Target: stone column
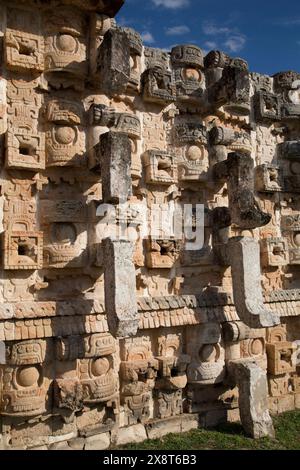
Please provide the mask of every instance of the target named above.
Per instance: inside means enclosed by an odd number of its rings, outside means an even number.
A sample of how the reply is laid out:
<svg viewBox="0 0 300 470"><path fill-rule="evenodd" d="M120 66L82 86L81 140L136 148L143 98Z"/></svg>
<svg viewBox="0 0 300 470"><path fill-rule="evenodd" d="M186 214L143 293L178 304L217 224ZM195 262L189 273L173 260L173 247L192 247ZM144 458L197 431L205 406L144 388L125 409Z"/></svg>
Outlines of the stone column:
<svg viewBox="0 0 300 470"><path fill-rule="evenodd" d="M136 335L138 327L138 312L136 298L136 285L135 270L133 262L133 251L134 247L132 242L123 240L117 241L108 238L103 241L104 265L105 287L105 308L108 320L109 330L115 337L122 338Z"/></svg>
<svg viewBox="0 0 300 470"><path fill-rule="evenodd" d="M254 361L241 360L229 363L232 370L239 389L239 404L241 421L245 431L249 436L256 439L268 436L275 437L273 425L268 408L268 392L266 372L261 369Z"/></svg>

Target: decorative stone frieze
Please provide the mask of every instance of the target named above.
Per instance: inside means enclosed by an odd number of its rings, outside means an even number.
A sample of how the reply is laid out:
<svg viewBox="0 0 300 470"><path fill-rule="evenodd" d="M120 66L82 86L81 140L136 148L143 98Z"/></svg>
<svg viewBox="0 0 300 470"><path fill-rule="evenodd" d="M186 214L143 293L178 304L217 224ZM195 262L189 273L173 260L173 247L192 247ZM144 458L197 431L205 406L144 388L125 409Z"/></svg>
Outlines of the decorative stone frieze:
<svg viewBox="0 0 300 470"><path fill-rule="evenodd" d="M239 414L246 432L255 438L274 434L269 412L276 413L300 406L299 340L300 292L299 275L300 253L300 72L284 71L271 77L250 72L246 61L217 50L207 52L190 44L174 46L170 52L144 46L141 35L132 29L119 27L114 19L124 0L32 0L16 2L0 0L0 31L2 50L0 86L1 209L0 214L1 249L0 314L0 440L5 448L51 447L62 440L65 447L97 448L177 432L216 424Z"/></svg>

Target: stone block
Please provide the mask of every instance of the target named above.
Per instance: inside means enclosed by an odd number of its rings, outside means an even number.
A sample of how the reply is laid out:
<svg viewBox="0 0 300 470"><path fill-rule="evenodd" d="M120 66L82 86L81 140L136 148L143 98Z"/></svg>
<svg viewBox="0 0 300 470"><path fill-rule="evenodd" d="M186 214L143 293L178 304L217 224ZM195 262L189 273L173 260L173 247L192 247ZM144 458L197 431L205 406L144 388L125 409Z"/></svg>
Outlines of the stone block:
<svg viewBox="0 0 300 470"><path fill-rule="evenodd" d="M209 410L202 413L200 413L199 422L201 427L208 428L213 428L220 424L225 423L227 420L227 411L224 409L219 409L221 410L215 409L217 410Z"/></svg>
<svg viewBox="0 0 300 470"><path fill-rule="evenodd" d="M142 424L138 424L131 426L128 428L123 428L119 429L116 439L116 445L120 446L123 445L131 443L137 443L145 441L147 438L147 436L145 428Z"/></svg>
<svg viewBox="0 0 300 470"><path fill-rule="evenodd" d="M49 450L58 451L69 451L74 450L69 446L67 441L62 441L64 442L60 442L54 443L49 446Z"/></svg>
<svg viewBox="0 0 300 470"><path fill-rule="evenodd" d="M128 241L114 241L110 239L104 239L103 243L105 274L105 305L110 331L115 337L126 337L135 335L138 328L138 313L135 292L136 288L135 271L133 261L133 244Z"/></svg>
<svg viewBox="0 0 300 470"><path fill-rule="evenodd" d="M27 450L34 451L47 451L48 449L48 447L44 445L45 446L39 446L30 448Z"/></svg>
<svg viewBox="0 0 300 470"><path fill-rule="evenodd" d="M102 433L104 434L100 434L88 437L85 439L85 443L84 450L103 450L107 449L110 445L110 433Z"/></svg>
<svg viewBox="0 0 300 470"><path fill-rule="evenodd" d="M182 428L182 420L180 416L175 417L154 421L150 422L145 425L147 435L149 439L158 439L168 434L173 433L180 433Z"/></svg>
<svg viewBox="0 0 300 470"><path fill-rule="evenodd" d="M68 446L75 450L83 450L83 449L85 445L86 441L85 439L80 437L76 437L68 441Z"/></svg>
<svg viewBox="0 0 300 470"><path fill-rule="evenodd" d="M300 409L300 393L296 393L295 396L295 409Z"/></svg>
<svg viewBox="0 0 300 470"><path fill-rule="evenodd" d="M110 29L105 35L99 51L98 63L99 73L99 80L102 91L108 95L121 94L126 90L130 77L130 42L126 32L119 29Z"/></svg>
<svg viewBox="0 0 300 470"><path fill-rule="evenodd" d="M100 137L100 148L98 161L100 165L102 178L102 193L104 203L113 203L126 202L131 195L132 191L131 173L131 146L129 138L126 134L117 132L110 131Z"/></svg>
<svg viewBox="0 0 300 470"><path fill-rule="evenodd" d="M49 439L49 444L63 443L68 441L75 437L76 437L76 431L66 434L62 435L60 435L58 434L50 436Z"/></svg>
<svg viewBox="0 0 300 470"><path fill-rule="evenodd" d="M229 422L240 422L240 413L238 408L234 409L231 409L227 411L227 418Z"/></svg>
<svg viewBox="0 0 300 470"><path fill-rule="evenodd" d="M282 413L289 411L291 411L295 409L295 395L293 394L289 394L278 398L278 412L279 414Z"/></svg>
<svg viewBox="0 0 300 470"><path fill-rule="evenodd" d="M199 418L198 414L185 414L181 416L181 432L188 432L194 429L198 429L199 425Z"/></svg>
<svg viewBox="0 0 300 470"><path fill-rule="evenodd" d="M268 372L273 375L279 375L287 373L291 373L296 371L296 367L294 355L295 346L290 342L280 341L272 344L267 344L268 368Z"/></svg>
<svg viewBox="0 0 300 470"><path fill-rule="evenodd" d="M231 363L231 366L235 375L239 390L239 402L240 416L242 424L246 433L255 439L267 436L274 437L275 434L268 408L268 393L266 373L253 361L249 360L240 360Z"/></svg>

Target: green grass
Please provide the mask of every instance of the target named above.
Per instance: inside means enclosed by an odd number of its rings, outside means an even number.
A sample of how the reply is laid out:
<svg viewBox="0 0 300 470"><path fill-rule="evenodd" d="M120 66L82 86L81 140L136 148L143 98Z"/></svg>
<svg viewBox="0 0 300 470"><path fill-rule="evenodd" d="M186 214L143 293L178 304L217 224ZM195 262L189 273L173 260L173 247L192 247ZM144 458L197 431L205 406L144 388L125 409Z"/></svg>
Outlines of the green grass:
<svg viewBox="0 0 300 470"><path fill-rule="evenodd" d="M212 450L243 450L300 450L300 411L294 411L285 413L273 419L276 432L276 439L265 438L258 440L254 440L245 436L242 426L237 423L229 423L219 426L213 430L208 430L200 429L180 434L170 434L155 440L149 440L139 444L131 444L117 448L119 449L134 450Z"/></svg>

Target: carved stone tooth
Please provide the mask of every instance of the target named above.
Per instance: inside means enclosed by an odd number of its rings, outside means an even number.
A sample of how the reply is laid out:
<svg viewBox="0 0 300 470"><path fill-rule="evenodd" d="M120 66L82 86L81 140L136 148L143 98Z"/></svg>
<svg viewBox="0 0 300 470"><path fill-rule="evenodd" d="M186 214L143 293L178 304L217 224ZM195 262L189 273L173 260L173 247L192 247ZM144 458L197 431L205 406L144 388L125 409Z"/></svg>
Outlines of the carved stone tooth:
<svg viewBox="0 0 300 470"><path fill-rule="evenodd" d="M260 257L260 250L259 243L252 238L246 237L239 237L230 239L226 249L232 272L233 290L234 302L240 319L248 326L252 328L264 328L278 325L280 321L279 315L268 309L264 306L261 286Z"/></svg>
<svg viewBox="0 0 300 470"><path fill-rule="evenodd" d="M121 201L126 202L131 195L132 191L131 172L131 147L130 140L127 134L109 131L111 132L101 135L100 140L98 161L101 169L103 200L106 203L117 203Z"/></svg>
<svg viewBox="0 0 300 470"><path fill-rule="evenodd" d="M136 288L135 271L133 263L133 243L126 241L115 241L108 238L103 241L105 276L105 307L110 331L116 337L122 338L136 335L138 327L138 313L135 292Z"/></svg>

